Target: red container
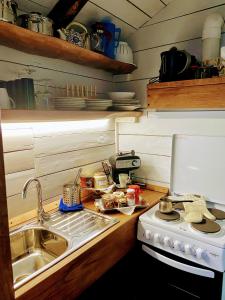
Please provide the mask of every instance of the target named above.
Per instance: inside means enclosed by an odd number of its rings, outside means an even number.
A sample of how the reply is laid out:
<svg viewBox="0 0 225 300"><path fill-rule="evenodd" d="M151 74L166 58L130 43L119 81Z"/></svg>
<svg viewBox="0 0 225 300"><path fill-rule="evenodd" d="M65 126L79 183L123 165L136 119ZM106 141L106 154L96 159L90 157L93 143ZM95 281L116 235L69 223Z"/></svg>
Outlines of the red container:
<svg viewBox="0 0 225 300"><path fill-rule="evenodd" d="M94 178L92 177L80 177L80 186L84 188L90 188L94 187Z"/></svg>
<svg viewBox="0 0 225 300"><path fill-rule="evenodd" d="M139 204L139 196L141 192L141 189L139 185L129 185L128 188L130 189L134 189L135 191L135 204Z"/></svg>

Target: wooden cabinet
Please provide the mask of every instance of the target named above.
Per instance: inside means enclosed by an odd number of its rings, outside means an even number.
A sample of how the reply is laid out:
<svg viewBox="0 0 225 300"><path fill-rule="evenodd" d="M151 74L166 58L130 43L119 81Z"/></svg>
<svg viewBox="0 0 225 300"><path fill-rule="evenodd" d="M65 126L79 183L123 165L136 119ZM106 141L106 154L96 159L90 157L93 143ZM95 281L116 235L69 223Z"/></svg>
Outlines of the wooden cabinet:
<svg viewBox="0 0 225 300"><path fill-rule="evenodd" d="M101 54L85 49L63 40L38 33L4 22L0 21L0 44L21 51L32 54L69 61L74 63L88 66L108 71L114 74L126 74L131 73L137 68L134 64L129 64L114 60Z"/></svg>
<svg viewBox="0 0 225 300"><path fill-rule="evenodd" d="M147 88L148 100L148 108L154 110L225 110L225 77L213 77L215 78L200 79L179 81L148 84Z"/></svg>

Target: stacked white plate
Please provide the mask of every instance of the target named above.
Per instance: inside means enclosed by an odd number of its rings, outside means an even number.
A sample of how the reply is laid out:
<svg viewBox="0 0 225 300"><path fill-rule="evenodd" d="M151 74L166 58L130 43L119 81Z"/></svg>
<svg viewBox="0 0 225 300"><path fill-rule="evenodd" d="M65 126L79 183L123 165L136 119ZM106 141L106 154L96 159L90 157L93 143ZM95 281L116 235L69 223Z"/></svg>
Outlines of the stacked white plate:
<svg viewBox="0 0 225 300"><path fill-rule="evenodd" d="M103 111L108 109L108 108L112 106L112 100L106 99L86 99L87 108L85 109L90 110Z"/></svg>
<svg viewBox="0 0 225 300"><path fill-rule="evenodd" d="M128 111L137 110L135 109L141 108L140 102L138 99L134 99L135 93L133 92L112 92L108 94L110 95L109 96L113 101L113 107L115 110L119 110L124 111L122 110Z"/></svg>
<svg viewBox="0 0 225 300"><path fill-rule="evenodd" d="M55 99L54 97L55 109L60 110L81 110L85 108L86 106L86 102L84 98L72 97L56 97Z"/></svg>

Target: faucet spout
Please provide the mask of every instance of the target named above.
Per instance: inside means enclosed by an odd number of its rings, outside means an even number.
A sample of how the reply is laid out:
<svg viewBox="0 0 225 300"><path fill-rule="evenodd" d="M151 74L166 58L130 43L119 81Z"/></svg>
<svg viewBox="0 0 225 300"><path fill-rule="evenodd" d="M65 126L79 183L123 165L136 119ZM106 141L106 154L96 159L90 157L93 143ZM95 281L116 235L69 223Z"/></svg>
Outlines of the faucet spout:
<svg viewBox="0 0 225 300"><path fill-rule="evenodd" d="M36 187L38 196L38 204L37 215L37 219L38 223L43 224L44 222L44 220L48 220L50 218L49 214L45 212L43 206L42 189L41 184L38 178L30 178L29 181L28 179L24 185L22 192L22 198L25 199L26 197L28 188L32 182L34 182L36 183Z"/></svg>

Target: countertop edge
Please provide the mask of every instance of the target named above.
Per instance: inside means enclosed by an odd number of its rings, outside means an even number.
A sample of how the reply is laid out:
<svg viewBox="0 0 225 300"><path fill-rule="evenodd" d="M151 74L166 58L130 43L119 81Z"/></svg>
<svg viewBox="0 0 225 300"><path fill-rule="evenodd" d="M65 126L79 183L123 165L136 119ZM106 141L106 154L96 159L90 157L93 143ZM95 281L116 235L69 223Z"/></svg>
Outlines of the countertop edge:
<svg viewBox="0 0 225 300"><path fill-rule="evenodd" d="M143 192L144 198L148 203L150 205L146 208L138 210L130 216L124 215L120 213L110 214L112 216L118 219L120 221L86 244L69 255L53 266L36 277L15 291L15 299L23 300L31 298L34 300L43 299L48 299L48 297L54 297L54 299L63 299L63 295L67 299L74 299L81 294L84 289L88 287L105 272L111 267L133 247L136 241L136 226L139 216L147 210L157 204L160 198L166 194L147 190ZM86 208L94 210L93 202L84 203ZM82 283L77 288L77 278L82 278ZM102 259L105 255L107 256L107 263L102 261ZM63 280L64 292L62 289L62 279ZM61 281L60 285L56 284ZM111 254L110 257L106 254Z"/></svg>

